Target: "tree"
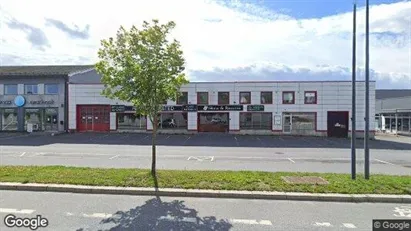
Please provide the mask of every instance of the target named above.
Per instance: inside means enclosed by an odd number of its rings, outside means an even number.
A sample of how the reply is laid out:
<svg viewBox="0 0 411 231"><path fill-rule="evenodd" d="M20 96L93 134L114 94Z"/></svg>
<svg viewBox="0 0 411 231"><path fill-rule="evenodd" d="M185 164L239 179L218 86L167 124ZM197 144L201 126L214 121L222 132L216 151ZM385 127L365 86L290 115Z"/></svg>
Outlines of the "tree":
<svg viewBox="0 0 411 231"><path fill-rule="evenodd" d="M116 37L101 41L101 47L98 52L99 60L96 65L96 70L102 77L102 81L106 87L101 94L113 99L118 99L127 102L131 102L136 109L136 113L147 116L153 125L152 136L152 161L151 172L154 177L156 174L156 138L158 123L158 116L162 109L164 102L169 99L175 100L180 95L179 90L181 86L188 83L183 72L185 61L183 57L183 53L177 40L169 41L170 32L175 27L175 23L171 21L166 24L159 24L159 20L152 20L152 23L144 21L142 29L133 26L128 30L121 26L117 32Z"/></svg>

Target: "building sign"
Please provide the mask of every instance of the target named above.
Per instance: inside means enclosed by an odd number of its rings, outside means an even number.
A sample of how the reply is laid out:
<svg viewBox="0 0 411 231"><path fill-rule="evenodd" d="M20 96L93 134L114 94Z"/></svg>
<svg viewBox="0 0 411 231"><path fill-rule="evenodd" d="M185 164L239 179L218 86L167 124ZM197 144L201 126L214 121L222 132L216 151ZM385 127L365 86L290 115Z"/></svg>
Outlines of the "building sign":
<svg viewBox="0 0 411 231"><path fill-rule="evenodd" d="M196 105L183 105L183 111L185 111L194 112L198 110L198 106Z"/></svg>
<svg viewBox="0 0 411 231"><path fill-rule="evenodd" d="M111 112L124 112L126 109L125 105L111 105Z"/></svg>
<svg viewBox="0 0 411 231"><path fill-rule="evenodd" d="M37 105L49 105L54 104L54 100L33 100L29 102L30 104Z"/></svg>
<svg viewBox="0 0 411 231"><path fill-rule="evenodd" d="M281 125L281 119L282 119L280 115L275 115L274 117L275 125Z"/></svg>
<svg viewBox="0 0 411 231"><path fill-rule="evenodd" d="M3 100L5 101L0 101L0 105L8 105L12 104L12 101L10 100Z"/></svg>
<svg viewBox="0 0 411 231"><path fill-rule="evenodd" d="M264 105L247 105L247 111L264 111Z"/></svg>
<svg viewBox="0 0 411 231"><path fill-rule="evenodd" d="M17 107L21 107L25 105L26 101L24 97L20 95L18 96L16 96L15 100L14 98L14 102Z"/></svg>
<svg viewBox="0 0 411 231"><path fill-rule="evenodd" d="M199 105L198 107L198 111L243 111L243 105Z"/></svg>

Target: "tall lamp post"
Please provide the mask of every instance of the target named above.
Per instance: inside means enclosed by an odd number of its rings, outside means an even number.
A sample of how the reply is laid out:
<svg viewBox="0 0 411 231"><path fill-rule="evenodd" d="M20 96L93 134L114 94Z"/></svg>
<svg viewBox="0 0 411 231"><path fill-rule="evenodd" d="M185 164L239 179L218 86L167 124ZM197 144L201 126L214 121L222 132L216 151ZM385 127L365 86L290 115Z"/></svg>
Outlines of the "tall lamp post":
<svg viewBox="0 0 411 231"><path fill-rule="evenodd" d="M354 0L353 7L353 26L352 57L352 116L351 120L352 124L351 133L351 177L353 180L356 179L356 3L357 5L356 0Z"/></svg>
<svg viewBox="0 0 411 231"><path fill-rule="evenodd" d="M370 170L369 155L369 100L369 0L366 0L366 12L365 33L365 40L366 38L365 45L365 117L364 150L364 159L365 163L364 174L365 179L369 179Z"/></svg>

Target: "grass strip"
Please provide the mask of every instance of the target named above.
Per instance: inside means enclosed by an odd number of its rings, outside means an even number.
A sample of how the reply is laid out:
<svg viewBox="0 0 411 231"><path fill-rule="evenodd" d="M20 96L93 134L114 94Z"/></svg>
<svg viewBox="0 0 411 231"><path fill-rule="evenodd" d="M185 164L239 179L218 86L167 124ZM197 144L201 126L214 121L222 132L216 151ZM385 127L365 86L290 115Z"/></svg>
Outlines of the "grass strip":
<svg viewBox="0 0 411 231"><path fill-rule="evenodd" d="M411 176L371 175L370 180L365 180L360 174L355 182L351 179L349 174L320 173L280 172L236 171L200 171L178 170L158 170L157 175L158 187L163 188L229 190L264 191L297 192L322 193L363 194L407 194L411 195ZM148 169L116 169L77 167L54 166L0 166L0 182L41 183L68 184L80 185L103 186L142 187L154 187L154 180ZM319 176L327 180L330 183L326 185L295 185L284 182L280 176Z"/></svg>

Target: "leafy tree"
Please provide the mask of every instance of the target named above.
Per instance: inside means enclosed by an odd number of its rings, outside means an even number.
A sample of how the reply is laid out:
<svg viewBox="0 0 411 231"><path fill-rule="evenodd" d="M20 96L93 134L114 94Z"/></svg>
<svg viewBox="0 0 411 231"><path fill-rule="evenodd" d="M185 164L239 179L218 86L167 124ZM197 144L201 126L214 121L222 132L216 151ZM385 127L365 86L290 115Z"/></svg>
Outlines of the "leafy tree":
<svg viewBox="0 0 411 231"><path fill-rule="evenodd" d="M159 20L152 20L152 23L144 21L141 30L133 25L129 31L121 26L117 33L115 38L110 38L101 41L101 47L98 52L99 61L96 65L96 70L102 77L102 81L105 86L102 94L110 98L124 101L131 102L136 109L136 113L144 115L150 120L153 126L152 137L152 163L151 172L154 177L156 173L156 138L159 114L165 101L169 99L175 100L180 95L179 90L181 86L188 83L183 72L185 61L183 57L183 53L177 40L169 41L170 32L175 27L175 23L171 21L166 24L159 24Z"/></svg>

